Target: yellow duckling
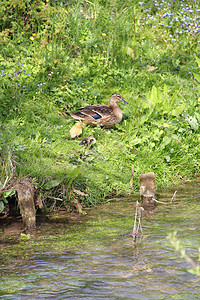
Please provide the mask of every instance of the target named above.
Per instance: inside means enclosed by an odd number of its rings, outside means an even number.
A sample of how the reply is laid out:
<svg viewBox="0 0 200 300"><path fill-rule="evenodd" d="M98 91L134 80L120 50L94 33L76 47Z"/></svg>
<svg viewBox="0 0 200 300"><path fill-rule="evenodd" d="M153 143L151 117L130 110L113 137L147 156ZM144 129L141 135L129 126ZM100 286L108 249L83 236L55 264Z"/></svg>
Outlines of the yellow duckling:
<svg viewBox="0 0 200 300"><path fill-rule="evenodd" d="M109 105L99 105L101 104L86 106L87 107L82 107L77 111L73 113L69 113L73 118L81 121L87 124L97 125L98 123L102 126L106 128L108 128L113 127L116 123L120 123L122 119L122 112L120 108L117 104L117 102L119 102L128 103L121 96L121 95L115 93L111 96L110 100Z"/></svg>
<svg viewBox="0 0 200 300"><path fill-rule="evenodd" d="M79 122L73 126L70 130L71 139L72 138L74 138L80 136L82 133L82 123Z"/></svg>
<svg viewBox="0 0 200 300"><path fill-rule="evenodd" d="M89 135L88 137L83 138L83 139L79 144L79 145L83 145L87 147L91 145L96 143L96 140L93 135Z"/></svg>

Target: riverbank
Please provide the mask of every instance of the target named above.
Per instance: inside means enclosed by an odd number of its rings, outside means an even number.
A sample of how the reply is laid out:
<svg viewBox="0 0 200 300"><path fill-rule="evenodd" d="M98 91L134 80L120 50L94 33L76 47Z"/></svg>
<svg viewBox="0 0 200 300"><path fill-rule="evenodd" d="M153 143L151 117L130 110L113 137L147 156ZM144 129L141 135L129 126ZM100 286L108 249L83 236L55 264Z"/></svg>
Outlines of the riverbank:
<svg viewBox="0 0 200 300"><path fill-rule="evenodd" d="M1 36L1 103L1 163L1 211L5 210L7 205L7 193L10 189L9 182L15 174L19 178L28 177L32 179L38 190L39 205L47 212L62 206L80 211L104 201L109 197L138 191L138 178L140 173L155 172L157 187L176 184L182 180L198 176L200 170L199 93L199 46L197 38L198 22L198 5L193 2L190 13L184 1L177 1L171 4L154 2L150 4L115 1L112 5L99 2L94 7L91 3L73 2L64 5L41 1L35 6L30 3L26 7L16 2L4 1L5 12ZM83 126L83 132L80 139L70 139L70 129L76 122L68 114L82 106L96 104L107 104L112 93L119 93L129 104L119 104L123 112L123 120L110 130L98 127ZM97 143L89 149L79 145L81 139L92 133ZM190 25L185 24L180 15L190 18ZM130 187L132 165L134 168L133 180ZM20 25L15 27L13 21Z"/></svg>

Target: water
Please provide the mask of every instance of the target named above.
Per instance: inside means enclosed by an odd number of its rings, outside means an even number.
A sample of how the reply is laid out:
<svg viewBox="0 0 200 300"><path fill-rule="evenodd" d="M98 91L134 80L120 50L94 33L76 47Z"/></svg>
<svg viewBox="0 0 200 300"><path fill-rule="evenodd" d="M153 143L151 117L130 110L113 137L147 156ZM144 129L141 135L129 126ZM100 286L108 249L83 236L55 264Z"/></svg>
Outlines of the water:
<svg viewBox="0 0 200 300"><path fill-rule="evenodd" d="M61 224L52 224L57 234L49 239L46 236L46 245L42 248L35 249L31 257L12 260L0 266L2 273L0 287L0 299L139 299L200 299L200 277L187 272L193 266L177 253L166 238L170 232L177 231L177 236L189 256L197 262L199 254L198 250L200 243L199 219L200 207L199 203L200 197L200 181L179 186L177 190L177 196L172 204L164 205L159 204L153 213L144 215L142 219L143 238L139 238L137 244L133 243L131 235L134 219L134 206L136 198L119 200L105 204L96 209L89 212L88 216L82 218L77 225ZM160 192L159 200L169 202L174 191L174 189ZM73 238L76 242L72 243Z"/></svg>

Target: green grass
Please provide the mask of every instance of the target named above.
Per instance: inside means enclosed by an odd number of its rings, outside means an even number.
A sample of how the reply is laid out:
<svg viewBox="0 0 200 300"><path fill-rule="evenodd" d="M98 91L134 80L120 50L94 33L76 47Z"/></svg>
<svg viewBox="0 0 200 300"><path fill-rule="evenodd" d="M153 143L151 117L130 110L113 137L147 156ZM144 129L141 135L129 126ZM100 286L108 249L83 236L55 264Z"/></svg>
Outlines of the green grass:
<svg viewBox="0 0 200 300"><path fill-rule="evenodd" d="M137 1L93 1L71 1L67 3L60 1L39 1L25 4L18 1L2 1L0 15L2 32L0 32L1 95L0 122L1 171L0 176L1 185L14 174L20 177L28 176L34 179L42 198L51 191L45 189L45 184L54 180L60 184L52 188L51 196L62 198L65 204L74 206L71 191L73 187L87 193L89 196L80 196L79 201L86 206L95 205L109 196L130 192L129 185L132 165L134 165L133 192L138 189L138 175L150 171L156 172L156 187L177 184L180 180L199 175L200 155L199 151L200 133L199 129L200 119L199 107L200 103L200 65L198 35L199 31L198 6L195 1L154 2L147 4ZM98 103L108 103L111 93L119 92L128 103L121 106L124 114L122 122L111 129L94 128L89 126L83 126L83 136L93 134L98 142L90 149L85 149L79 146L79 140L71 140L69 130L76 123L68 114L81 106ZM52 199L46 198L45 205L50 207Z"/></svg>

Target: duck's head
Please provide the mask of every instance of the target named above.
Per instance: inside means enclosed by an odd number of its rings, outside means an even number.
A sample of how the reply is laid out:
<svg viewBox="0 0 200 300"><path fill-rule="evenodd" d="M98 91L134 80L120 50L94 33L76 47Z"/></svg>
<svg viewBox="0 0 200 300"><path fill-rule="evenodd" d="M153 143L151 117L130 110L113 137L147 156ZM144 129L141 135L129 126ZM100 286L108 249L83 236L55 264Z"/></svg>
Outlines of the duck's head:
<svg viewBox="0 0 200 300"><path fill-rule="evenodd" d="M96 140L93 135L89 135L88 138L90 142L90 144L95 144L96 142Z"/></svg>
<svg viewBox="0 0 200 300"><path fill-rule="evenodd" d="M81 124L83 123L79 122L75 124L76 127L80 129L81 129L83 125Z"/></svg>
<svg viewBox="0 0 200 300"><path fill-rule="evenodd" d="M110 103L111 105L118 102L122 102L128 104L128 102L124 100L121 96L122 95L120 95L116 93L115 93L111 96L110 101Z"/></svg>

